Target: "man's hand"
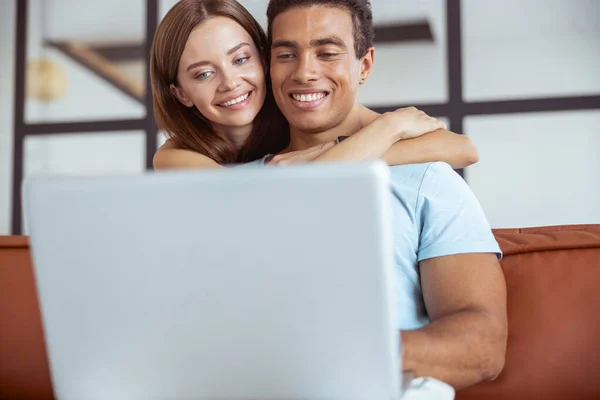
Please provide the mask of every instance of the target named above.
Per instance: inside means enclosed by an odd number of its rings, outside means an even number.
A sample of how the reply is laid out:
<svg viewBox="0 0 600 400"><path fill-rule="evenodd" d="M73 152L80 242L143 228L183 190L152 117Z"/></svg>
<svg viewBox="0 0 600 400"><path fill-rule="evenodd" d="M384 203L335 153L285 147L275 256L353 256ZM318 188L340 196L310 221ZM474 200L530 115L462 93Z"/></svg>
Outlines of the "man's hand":
<svg viewBox="0 0 600 400"><path fill-rule="evenodd" d="M403 369L412 370L418 376L430 376L447 383L458 389L494 379L501 371L504 365L507 336L506 287L505 278L495 254L464 254L439 257L425 260L420 263L420 272L424 299L431 323L420 329L401 332L402 342Z"/></svg>
<svg viewBox="0 0 600 400"><path fill-rule="evenodd" d="M272 165L285 165L297 163L307 163L312 161L319 156L325 152L333 147L337 143L332 141L333 142L328 142L303 150L289 152L276 155L269 160L268 160L267 164Z"/></svg>
<svg viewBox="0 0 600 400"><path fill-rule="evenodd" d="M428 115L422 111L414 107L396 109L395 111L385 113L379 118L384 118L390 126L391 131L396 135L396 140L411 139L439 129L446 129L446 125L442 122Z"/></svg>

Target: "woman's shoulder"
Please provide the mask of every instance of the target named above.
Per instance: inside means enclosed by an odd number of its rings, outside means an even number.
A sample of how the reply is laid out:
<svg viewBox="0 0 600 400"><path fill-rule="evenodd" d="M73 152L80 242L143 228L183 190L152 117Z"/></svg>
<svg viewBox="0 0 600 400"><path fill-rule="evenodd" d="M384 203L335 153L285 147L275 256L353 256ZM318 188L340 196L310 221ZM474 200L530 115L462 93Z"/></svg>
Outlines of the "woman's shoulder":
<svg viewBox="0 0 600 400"><path fill-rule="evenodd" d="M169 149L176 149L178 148L173 139L168 138L158 149L158 151Z"/></svg>
<svg viewBox="0 0 600 400"><path fill-rule="evenodd" d="M167 141L159 147L153 158L153 166L155 170L174 169L214 168L220 167L222 166L206 155L190 150L180 148L172 139L167 139Z"/></svg>

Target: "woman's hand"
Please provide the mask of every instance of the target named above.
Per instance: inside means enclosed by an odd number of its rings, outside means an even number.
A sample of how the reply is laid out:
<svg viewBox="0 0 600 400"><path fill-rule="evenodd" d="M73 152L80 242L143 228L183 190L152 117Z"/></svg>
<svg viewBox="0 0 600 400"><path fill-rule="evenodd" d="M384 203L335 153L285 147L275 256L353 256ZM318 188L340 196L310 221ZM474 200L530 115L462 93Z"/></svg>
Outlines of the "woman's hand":
<svg viewBox="0 0 600 400"><path fill-rule="evenodd" d="M337 143L334 141L328 142L303 150L289 152L276 155L266 162L269 165L285 165L297 163L307 163L312 161L319 156L333 147Z"/></svg>
<svg viewBox="0 0 600 400"><path fill-rule="evenodd" d="M447 129L444 123L428 115L422 111L414 107L408 107L385 113L381 117L388 123L388 128L395 136L395 140L411 139L439 129Z"/></svg>

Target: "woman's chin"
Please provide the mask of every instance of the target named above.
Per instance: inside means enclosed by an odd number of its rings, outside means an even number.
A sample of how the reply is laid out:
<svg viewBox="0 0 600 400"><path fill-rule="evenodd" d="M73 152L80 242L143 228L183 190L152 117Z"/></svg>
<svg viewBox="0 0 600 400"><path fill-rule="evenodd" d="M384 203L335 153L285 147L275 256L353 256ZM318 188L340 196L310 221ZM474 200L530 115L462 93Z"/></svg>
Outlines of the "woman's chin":
<svg viewBox="0 0 600 400"><path fill-rule="evenodd" d="M259 112L250 112L250 109L248 112L240 113L234 118L228 118L224 120L221 126L225 127L236 128L242 128L250 126L251 127L258 113Z"/></svg>
<svg viewBox="0 0 600 400"><path fill-rule="evenodd" d="M247 119L241 119L234 121L229 120L225 121L221 124L217 124L213 123L213 128L220 133L225 135L237 142L245 140L250 134L252 130L253 124L253 118L249 118Z"/></svg>

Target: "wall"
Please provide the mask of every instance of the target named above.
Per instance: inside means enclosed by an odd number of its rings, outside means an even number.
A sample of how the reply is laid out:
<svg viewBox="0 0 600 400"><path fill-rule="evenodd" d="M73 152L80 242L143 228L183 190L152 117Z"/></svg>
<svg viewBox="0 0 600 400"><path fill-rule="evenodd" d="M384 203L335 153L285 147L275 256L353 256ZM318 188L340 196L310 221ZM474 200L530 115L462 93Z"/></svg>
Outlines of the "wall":
<svg viewBox="0 0 600 400"><path fill-rule="evenodd" d="M469 183L480 200L493 226L504 227L558 224L600 223L600 157L600 109L584 111L572 111L469 117L465 123L465 133L471 137L480 150L481 162L466 171ZM560 0L532 0L508 5L503 2L463 0L465 5L463 29L465 78L464 89L466 100L472 101L600 95L600 27L597 22L600 17L600 2L589 0L566 1ZM510 12L513 5L517 12Z"/></svg>
<svg viewBox="0 0 600 400"><path fill-rule="evenodd" d="M27 60L46 59L55 62L66 74L68 87L65 96L50 102L28 99L25 105L25 120L28 124L130 119L142 118L147 114L144 106L108 84L93 73L55 49L42 46L42 38L55 40L68 39L85 39L98 42L99 35L107 40L140 41L144 36L145 8L143 0L127 3L126 7L107 7L106 3L87 0L83 1L29 0ZM47 174L89 175L111 173L139 173L145 169L145 134L141 131L119 132L77 133L28 136L24 144L24 176ZM1 137L0 161L12 170L12 157L13 83L16 2L12 0L1 4L8 12L2 11L2 34L1 53L8 62L3 64L1 68L10 68L10 73L2 73L3 85L10 85L10 90L2 90L2 103L7 102L11 107L2 107L2 123L12 123L10 128L2 126ZM11 179L9 169L3 167L0 179L0 234L9 233L10 227ZM112 22L111 37L104 34ZM10 141L10 146L3 146L6 140ZM129 68L128 72L136 71L136 68Z"/></svg>
<svg viewBox="0 0 600 400"><path fill-rule="evenodd" d="M597 176L600 166L600 109L583 111L572 111L469 117L465 123L465 133L471 137L480 150L481 162L467 170L466 175L470 185L480 200L493 226L501 227L532 226L555 224L600 223L600 180ZM474 101L600 95L600 32L596 29L566 29L558 22L559 29L552 27L532 28L527 40L509 35L503 40L493 37L477 36L475 31L466 23L465 76L464 88L466 101ZM591 15L600 16L599 2L590 6L569 10L563 17L563 23L579 21ZM486 17L492 20L493 8Z"/></svg>
<svg viewBox="0 0 600 400"><path fill-rule="evenodd" d="M481 162L465 171L467 180L480 200L493 227L508 227L573 223L600 223L600 186L595 171L600 170L600 110L466 117L463 130L479 147ZM462 15L464 100L469 102L588 95L600 95L600 27L596 22L600 17L600 3L595 0L504 0L462 0ZM68 72L70 88L68 96L52 104L28 102L26 111L28 122L96 119L137 118L146 113L142 107L55 51L41 49L39 43L40 31L57 40L69 35L91 39L100 37L133 40L142 38L144 27L143 1L130 2L123 6L116 0L94 1L30 0L33 5L29 57L51 57ZM387 106L397 104L436 104L448 101L448 82L446 60L446 17L444 0L423 0L411 2L373 1L375 22L429 18L436 42L377 46L375 71L360 95L362 102L372 106ZM26 141L25 174L42 173L91 174L140 172L144 163L144 140L141 132L55 135L32 137ZM14 27L15 0L0 1L0 54L6 61L0 67L0 234L9 232L10 171L12 146ZM241 0L263 24L266 0ZM161 0L159 13L162 17L176 0ZM94 24L88 24L89 15L94 15Z"/></svg>
<svg viewBox="0 0 600 400"><path fill-rule="evenodd" d="M496 227L511 227L538 226L550 224L569 224L600 223L600 179L597 174L600 169L600 111L573 111L567 112L470 117L466 120L465 129L478 147L481 155L481 161L467 170L467 179L481 203L492 225Z"/></svg>
<svg viewBox="0 0 600 400"><path fill-rule="evenodd" d="M600 223L600 179L596 176L600 170L600 110L594 110L465 117L463 132L471 138L479 149L481 161L465 171L467 181L479 199L493 227L515 227L583 223ZM600 2L584 0L518 1L462 0L463 100L468 102L514 100L600 95L600 27L596 22L600 16ZM435 44L392 45L376 46L375 69L361 96L363 104L386 106L396 104L435 104L447 101L448 86L446 68L445 26L442 0L429 2L429 10L438 32Z"/></svg>
<svg viewBox="0 0 600 400"><path fill-rule="evenodd" d="M111 86L96 75L53 48L40 46L42 36L48 40L77 40L87 42L140 42L144 39L145 7L145 0L131 0L117 3L113 1L80 0L29 0L29 32L33 39L29 41L28 58L46 58L55 61L65 72L68 78L68 90L66 96L51 102L28 101L25 120L30 123L109 120L142 118L147 113L144 106Z"/></svg>
<svg viewBox="0 0 600 400"><path fill-rule="evenodd" d="M14 43L16 0L2 0L0 4L0 47L0 59L4 60L0 64L0 234L5 234L9 232L10 216L11 190L13 133L13 116L14 110L13 106L14 86Z"/></svg>

